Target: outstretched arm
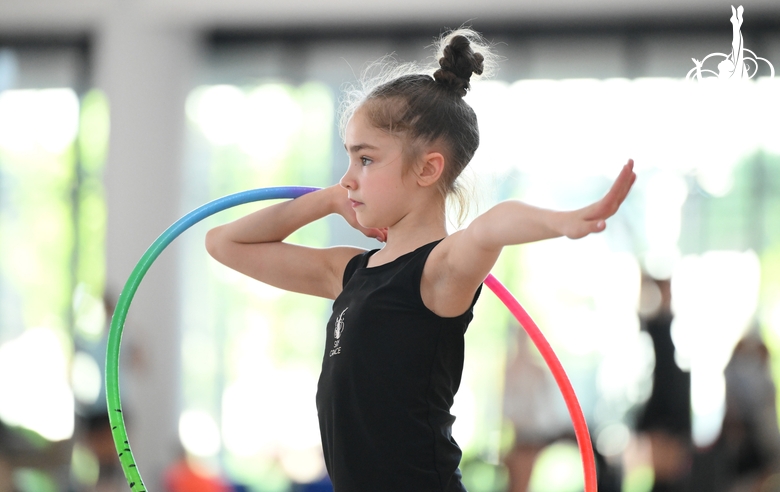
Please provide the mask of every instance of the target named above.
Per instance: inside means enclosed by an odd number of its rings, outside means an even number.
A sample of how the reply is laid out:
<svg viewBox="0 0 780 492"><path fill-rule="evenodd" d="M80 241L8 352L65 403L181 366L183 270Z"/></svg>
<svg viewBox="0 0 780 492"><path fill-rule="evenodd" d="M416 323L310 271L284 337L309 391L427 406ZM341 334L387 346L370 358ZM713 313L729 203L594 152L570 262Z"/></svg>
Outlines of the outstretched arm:
<svg viewBox="0 0 780 492"><path fill-rule="evenodd" d="M636 177L633 171L633 161L629 159L609 191L601 200L581 209L567 212L554 211L536 207L517 201L508 201L500 203L473 221L469 228L466 241L474 242L477 247L486 250L500 250L503 246L527 243L562 236L578 239L592 233L604 231L607 219L615 214L631 189Z"/></svg>
<svg viewBox="0 0 780 492"><path fill-rule="evenodd" d="M636 177L633 171L633 161L629 160L606 195L601 200L578 210L562 212L539 208L517 201L502 202L475 219L467 228L448 237L433 252L431 266L423 280L423 296L429 308L441 315L454 315L462 313L469 305L477 287L488 275L504 246L531 242L563 236L575 239L606 229L606 219L615 214L630 190Z"/></svg>
<svg viewBox="0 0 780 492"><path fill-rule="evenodd" d="M368 236L384 240L384 231L362 228L357 222L349 203L345 189L337 185L312 192L295 199L264 208L235 221L212 229L206 234L206 247L211 256L228 267L261 281L286 290L334 299L341 291L343 271L350 258L363 250L351 247L317 248L304 247L283 242L290 234L307 224L333 213L341 214L352 225Z"/></svg>

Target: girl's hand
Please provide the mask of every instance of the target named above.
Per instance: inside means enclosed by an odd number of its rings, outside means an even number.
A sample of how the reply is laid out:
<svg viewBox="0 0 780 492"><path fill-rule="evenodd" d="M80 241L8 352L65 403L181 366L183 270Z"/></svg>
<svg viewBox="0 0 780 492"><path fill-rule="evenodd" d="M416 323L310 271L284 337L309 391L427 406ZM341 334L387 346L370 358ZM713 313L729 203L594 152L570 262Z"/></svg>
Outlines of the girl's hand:
<svg viewBox="0 0 780 492"><path fill-rule="evenodd" d="M349 201L346 189L337 184L332 187L339 190L334 190L335 196L333 203L334 212L340 215L353 227L368 237L376 239L381 242L386 242L387 238L387 229L367 228L360 225L357 220L356 214Z"/></svg>
<svg viewBox="0 0 780 492"><path fill-rule="evenodd" d="M606 228L606 219L615 214L626 197L636 178L633 168L633 160L629 159L607 194L599 201L582 209L567 213L562 229L563 235L572 239L581 238L591 233L600 232Z"/></svg>

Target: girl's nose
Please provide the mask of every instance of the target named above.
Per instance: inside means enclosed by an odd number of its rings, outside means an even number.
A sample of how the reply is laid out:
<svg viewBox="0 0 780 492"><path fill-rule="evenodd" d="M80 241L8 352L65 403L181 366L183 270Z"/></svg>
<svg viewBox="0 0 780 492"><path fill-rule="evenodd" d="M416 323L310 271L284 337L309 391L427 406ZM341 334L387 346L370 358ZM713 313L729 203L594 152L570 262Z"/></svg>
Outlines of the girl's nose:
<svg viewBox="0 0 780 492"><path fill-rule="evenodd" d="M346 189L354 190L356 186L355 181L351 174L351 170L353 166L349 162L347 169L345 173L340 180L339 184Z"/></svg>

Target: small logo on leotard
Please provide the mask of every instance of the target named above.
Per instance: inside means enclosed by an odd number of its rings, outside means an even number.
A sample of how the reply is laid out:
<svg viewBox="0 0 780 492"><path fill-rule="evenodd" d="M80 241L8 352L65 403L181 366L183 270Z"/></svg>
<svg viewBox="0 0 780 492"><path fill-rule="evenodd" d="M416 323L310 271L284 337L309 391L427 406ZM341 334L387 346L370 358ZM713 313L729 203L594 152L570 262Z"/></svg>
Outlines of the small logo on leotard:
<svg viewBox="0 0 780 492"><path fill-rule="evenodd" d="M338 341L344 329L344 323L343 319L346 312L349 308L345 308L337 318L335 324L334 336Z"/></svg>
<svg viewBox="0 0 780 492"><path fill-rule="evenodd" d="M340 338L343 332L344 328L344 316L348 308L345 308L340 314L337 318L335 322L334 337L335 339L334 344L334 348L330 351L329 356L332 357L341 353Z"/></svg>

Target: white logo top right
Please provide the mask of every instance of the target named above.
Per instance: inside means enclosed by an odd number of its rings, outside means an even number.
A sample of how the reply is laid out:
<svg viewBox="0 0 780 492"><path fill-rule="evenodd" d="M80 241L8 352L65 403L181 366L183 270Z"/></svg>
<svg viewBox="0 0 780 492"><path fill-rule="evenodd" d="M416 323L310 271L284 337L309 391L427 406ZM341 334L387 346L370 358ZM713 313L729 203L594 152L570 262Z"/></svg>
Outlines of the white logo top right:
<svg viewBox="0 0 780 492"><path fill-rule="evenodd" d="M698 81L715 78L719 79L744 80L750 79L758 72L759 61L764 62L770 67L770 77L774 79L774 67L769 61L756 55L753 51L745 48L741 31L743 20L742 15L744 10L741 5L736 9L732 6L732 16L730 20L733 28L732 49L731 54L715 53L710 54L700 61L692 57L695 66L687 73L686 80L696 79ZM717 66L717 72L702 67L709 58L723 58Z"/></svg>

